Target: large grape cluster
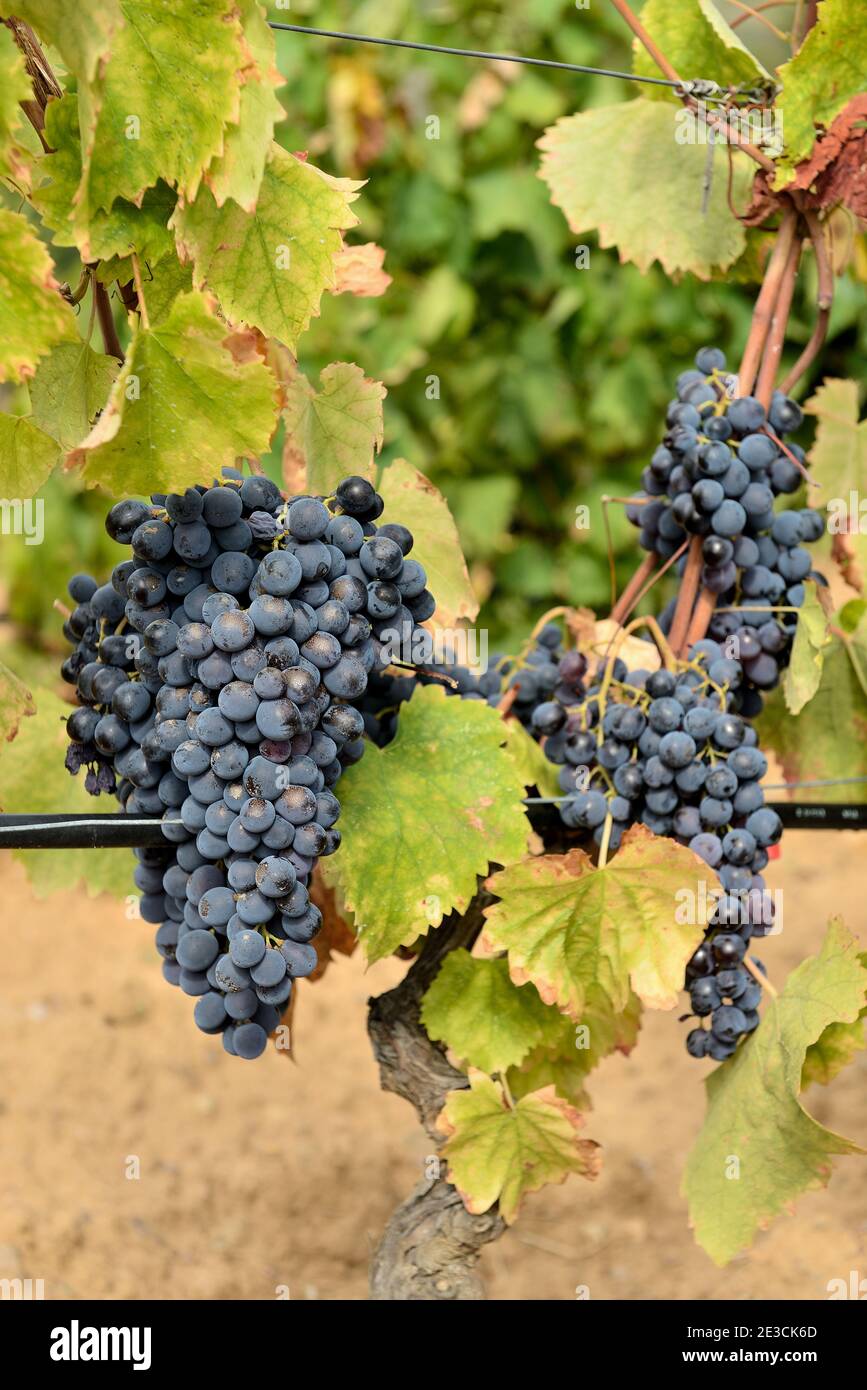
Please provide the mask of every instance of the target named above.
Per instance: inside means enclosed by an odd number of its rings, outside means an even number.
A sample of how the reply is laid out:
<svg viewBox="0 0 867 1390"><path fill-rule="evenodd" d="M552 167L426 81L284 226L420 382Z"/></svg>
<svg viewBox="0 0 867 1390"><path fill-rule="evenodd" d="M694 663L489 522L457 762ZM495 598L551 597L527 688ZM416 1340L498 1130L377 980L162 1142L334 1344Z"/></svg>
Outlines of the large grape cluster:
<svg viewBox="0 0 867 1390"><path fill-rule="evenodd" d="M790 616L775 610L799 608L804 599L804 579L825 580L814 571L806 545L821 538L825 519L811 508L774 511L776 497L797 492L804 482L804 450L784 438L799 428L804 417L798 403L775 391L769 411L753 396L729 398L725 356L718 348L702 348L696 356L696 367L679 375L676 398L668 406L666 434L642 474L642 491L627 508L628 517L640 530L640 545L667 560L691 537L703 537L701 584L718 598L719 613L712 620L709 635L726 645L727 683L739 689L739 707L749 718L762 710L762 692L774 687L789 656L795 628ZM662 630L668 631L675 603L661 615Z"/></svg>
<svg viewBox="0 0 867 1390"><path fill-rule="evenodd" d="M364 719L352 702L364 696L369 675L388 663L390 634L400 631L409 643L435 607L422 566L409 558L413 537L402 525L375 526L384 504L363 478L345 479L331 498L298 497L288 503L267 477L232 474L223 483L113 506L106 523L110 536L133 550L102 587L87 575L75 575L68 588L76 605L63 629L75 648L62 667L81 703L68 719L70 771L87 766L89 791L115 791L126 814L161 818L167 846L139 849L135 876L142 918L154 925L165 978L196 999L195 1022L206 1033L221 1034L226 1051L248 1060L261 1054L291 997L293 982L314 970L321 915L308 894L316 859L339 848L339 803L333 791L345 767L362 757Z"/></svg>

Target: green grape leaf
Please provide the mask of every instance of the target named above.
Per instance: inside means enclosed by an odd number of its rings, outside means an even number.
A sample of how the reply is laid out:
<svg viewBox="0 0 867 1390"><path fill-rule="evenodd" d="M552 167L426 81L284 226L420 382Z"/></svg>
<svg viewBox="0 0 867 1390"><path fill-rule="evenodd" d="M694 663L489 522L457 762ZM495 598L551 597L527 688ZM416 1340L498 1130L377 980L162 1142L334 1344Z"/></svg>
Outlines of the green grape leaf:
<svg viewBox="0 0 867 1390"><path fill-rule="evenodd" d="M867 84L867 13L862 5L853 5L847 0L826 0L818 9L816 22L794 57L779 70L778 77L783 89L777 103L783 120L784 158L778 163L777 188L792 181L798 163L810 157L819 129L828 129L852 98L863 93Z"/></svg>
<svg viewBox="0 0 867 1390"><path fill-rule="evenodd" d="M108 50L113 35L123 22L119 0L99 0L98 4L69 5L68 0L14 0L14 15L32 25L41 40L57 49L70 72L87 81L92 79L100 59Z"/></svg>
<svg viewBox="0 0 867 1390"><path fill-rule="evenodd" d="M707 1111L704 1124L686 1163L682 1189L687 1200L697 1241L717 1264L724 1265L751 1244L756 1234L807 1189L828 1185L832 1156L865 1152L856 1144L823 1128L805 1111L799 1099L803 1066L808 1049L832 1023L853 1023L866 1002L867 971L859 958L856 941L838 918L831 921L819 955L808 958L792 973L779 997L768 1001L761 1025L727 1062L718 1067L707 1080Z"/></svg>
<svg viewBox="0 0 867 1390"><path fill-rule="evenodd" d="M29 385L33 423L65 449L70 449L83 440L99 412L106 404L111 388L119 369L116 358L95 352L84 339L58 345L41 361Z"/></svg>
<svg viewBox="0 0 867 1390"><path fill-rule="evenodd" d="M855 381L827 378L805 405L805 410L817 418L816 436L809 458L811 476L823 491L823 501L831 509L830 528L833 533L835 512L839 517L848 505L852 491L862 497L867 487L867 420L859 422L859 387Z"/></svg>
<svg viewBox="0 0 867 1390"><path fill-rule="evenodd" d="M59 342L74 337L74 328L71 311L61 298L49 255L24 218L17 213L0 210L0 381L22 381L32 376L39 360Z"/></svg>
<svg viewBox="0 0 867 1390"><path fill-rule="evenodd" d="M831 639L825 648L820 681L815 694L795 718L789 713L779 692L773 692L756 724L762 746L773 750L780 759L787 780L848 779L867 776L867 605L860 599L845 606L834 620ZM856 783L799 789L799 799L867 803L867 785Z"/></svg>
<svg viewBox="0 0 867 1390"><path fill-rule="evenodd" d="M486 1072L501 1072L520 1063L531 1049L542 1042L547 1014L551 1012L532 985L516 988L509 976L508 963L505 958L487 959L475 958L465 949L456 949L447 955L433 983L422 1000L421 1020L430 1037L445 1044L463 1061Z"/></svg>
<svg viewBox="0 0 867 1390"><path fill-rule="evenodd" d="M796 632L789 665L783 678L783 691L786 705L792 715L797 715L814 696L821 682L825 651L831 640L828 628L828 619L818 597L818 589L815 581L806 581L804 601L798 613Z"/></svg>
<svg viewBox="0 0 867 1390"><path fill-rule="evenodd" d="M680 76L685 79L710 76L722 86L759 85L769 80L771 76L741 41L710 0L664 0L648 0L641 12L642 24ZM659 69L642 44L636 38L633 42L633 70L637 75L659 77ZM649 99L678 100L671 89L651 87L645 94Z"/></svg>
<svg viewBox="0 0 867 1390"><path fill-rule="evenodd" d="M224 149L226 125L238 122L243 68L247 57L237 11L231 0L197 0L194 7L153 0L119 0L125 22L114 34L109 53L91 83L78 84L84 167L76 201L86 219L100 209L110 209L118 196L138 204L144 191L162 179L188 198L195 197L205 170Z"/></svg>
<svg viewBox="0 0 867 1390"><path fill-rule="evenodd" d="M166 319L149 327L137 326L107 406L91 433L68 456L67 467L80 467L84 482L102 487L114 494L180 491L234 463L237 456L253 456L266 451L277 420L277 381L258 356L252 335L232 334L213 312L207 299L195 292L177 296Z"/></svg>
<svg viewBox="0 0 867 1390"><path fill-rule="evenodd" d="M23 55L8 28L0 27L0 176L16 179L22 178L30 164L29 156L19 143L21 115L20 102L33 98L32 86L27 72Z"/></svg>
<svg viewBox="0 0 867 1390"><path fill-rule="evenodd" d="M301 371L293 371L285 387L286 401L284 416L286 430L283 457L285 485L318 495L330 495L343 477L355 474L372 479L375 475L374 459L383 444L383 401L387 392L382 383L366 377L361 367L338 361L324 368L320 375L321 390L317 392Z"/></svg>
<svg viewBox="0 0 867 1390"><path fill-rule="evenodd" d="M36 715L36 708L32 693L16 675L5 664L0 663L0 738L8 742L15 738L23 719Z"/></svg>
<svg viewBox="0 0 867 1390"><path fill-rule="evenodd" d="M151 277L143 286L149 320L152 326L161 322L168 317L175 302L180 295L189 293L192 289L192 278L190 268L181 265L175 255L164 257L157 266L152 269Z"/></svg>
<svg viewBox="0 0 867 1390"><path fill-rule="evenodd" d="M407 461L397 458L385 468L377 488L385 503L383 521L397 521L412 530L415 540L412 557L420 562L426 571L429 589L436 597L437 609L429 625L434 628L452 628L462 619L474 620L480 609L473 591L454 520L446 500L434 485Z"/></svg>
<svg viewBox="0 0 867 1390"><path fill-rule="evenodd" d="M111 814L115 806L112 798L104 797L105 806L85 791L83 774L73 778L63 765L69 743L64 723L72 708L47 689L35 690L36 713L22 721L16 736L0 753L0 808L6 814ZM13 853L25 865L33 892L40 898L59 891L72 891L83 880L91 897L103 891L122 897L136 893L131 875L134 865L130 850L87 850L20 850Z"/></svg>
<svg viewBox="0 0 867 1390"><path fill-rule="evenodd" d="M603 990L593 986L588 991L580 1024L553 1009L548 1009L543 1043L532 1051L520 1065L509 1070L507 1079L512 1094L517 1098L550 1085L554 1086L558 1095L583 1109L591 1107L584 1087L588 1075L607 1056L616 1050L628 1055L637 1041L640 1025L642 1005L633 993L623 1013L613 1013Z"/></svg>
<svg viewBox="0 0 867 1390"><path fill-rule="evenodd" d="M553 202L561 208L575 234L597 231L601 248L617 247L621 261L632 261L645 272L657 259L669 276L689 272L704 280L732 265L745 250L745 230L727 206L728 162L723 145L714 145L713 174L705 215L701 210L709 146L678 141L680 120L691 113L673 110L669 105L641 98L614 106L594 108L562 119L549 128L538 143L543 152L540 175L548 184ZM751 174L741 161L734 166L734 204L739 207L749 192Z"/></svg>
<svg viewBox="0 0 867 1390"><path fill-rule="evenodd" d="M527 1095L512 1106L506 1100L502 1086L478 1070L469 1071L470 1089L449 1092L436 1128L447 1137L442 1151L449 1163L448 1179L458 1190L469 1213L485 1213L497 1202L504 1221L510 1225L516 1218L523 1197L550 1183L562 1183L571 1172L593 1181L600 1169L599 1147L594 1141L578 1138L584 1117L550 1090Z"/></svg>
<svg viewBox="0 0 867 1390"><path fill-rule="evenodd" d="M219 209L211 192L204 187L194 201L178 208L173 221L180 258L192 262L194 283L200 288L206 286L216 295L226 316L235 323L255 326L295 350L297 339L319 312L322 294L336 285L335 261L342 249L342 231L358 222L349 207L361 185L350 180L334 178L272 143L261 182L255 211L249 214L231 200Z"/></svg>
<svg viewBox="0 0 867 1390"><path fill-rule="evenodd" d="M396 738L384 749L369 745L361 762L348 769L341 781L341 853L321 865L328 884L338 887L355 919L370 963L417 939L453 911L464 911L477 891L477 876L486 872L490 863L507 864L525 854L530 830L522 805L523 785L503 747L504 729L500 715L484 703L448 698L440 687L420 687L402 708Z"/></svg>
<svg viewBox="0 0 867 1390"><path fill-rule="evenodd" d="M514 760L520 771L525 787L536 787L541 796L559 797L563 794L559 784L557 766L548 761L539 743L529 735L517 719L506 719L505 727L507 732L507 751Z"/></svg>
<svg viewBox="0 0 867 1390"><path fill-rule="evenodd" d="M57 442L40 428L28 417L16 417L0 412L0 492L5 499L26 499L34 497L60 460L61 452Z"/></svg>
<svg viewBox="0 0 867 1390"><path fill-rule="evenodd" d="M49 103L46 109L46 137L53 151L41 158L37 166L47 181L34 191L32 201L50 230L55 246L76 246L84 260L101 262L96 271L98 278L109 284L113 279L129 280L132 276L129 252L136 251L143 265L152 266L174 249L173 235L167 226L177 201L174 192L162 181L144 192L140 206L118 198L109 212L96 210L87 219L76 203L76 193L83 173L76 96L69 94Z"/></svg>
<svg viewBox="0 0 867 1390"><path fill-rule="evenodd" d="M592 987L602 990L611 1012L620 1014L627 1008L633 989L649 1008L674 1008L682 990L685 965L700 941L714 907L711 895L719 883L712 871L689 850L638 825L626 833L617 855L599 870L582 850L530 859L508 866L488 880L487 889L500 900L486 909L485 945L491 950L507 950L514 983L533 982L546 1003L553 1003L580 1022Z"/></svg>
<svg viewBox="0 0 867 1390"><path fill-rule="evenodd" d="M230 198L248 213L254 210L276 124L283 119L284 111L274 91L285 82L276 66L274 35L267 22L264 8L255 0L239 0L239 8L244 37L250 56L249 66L243 73L238 124L227 127L223 152L212 162L205 175L205 181L220 207Z"/></svg>

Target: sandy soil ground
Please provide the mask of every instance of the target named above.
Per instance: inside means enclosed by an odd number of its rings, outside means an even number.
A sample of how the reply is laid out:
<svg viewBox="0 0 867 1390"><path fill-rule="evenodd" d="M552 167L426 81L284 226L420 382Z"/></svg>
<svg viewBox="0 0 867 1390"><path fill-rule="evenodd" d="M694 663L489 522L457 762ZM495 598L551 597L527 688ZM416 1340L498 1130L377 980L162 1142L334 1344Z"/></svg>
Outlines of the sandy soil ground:
<svg viewBox="0 0 867 1390"><path fill-rule="evenodd" d="M405 1102L380 1092L365 1033L365 999L395 983L405 966L391 960L366 973L360 955L336 962L323 982L302 992L297 1017L297 1063L272 1052L255 1064L240 1064L193 1027L190 1001L163 984L146 924L125 921L122 905L72 892L40 903L32 896L21 866L3 854L0 877L6 940L0 976L0 1277L43 1278L47 1298L269 1299L284 1285L293 1299L364 1300L369 1255L390 1213L416 1182L430 1147ZM603 1144L603 1176L593 1185L574 1180L529 1198L517 1226L482 1256L489 1297L499 1300L569 1300L585 1284L594 1299L822 1299L829 1279L867 1271L867 1172L861 1159L840 1160L828 1190L808 1194L740 1259L719 1271L693 1242L678 1184L684 1160L703 1117L702 1065L687 1058L675 1016L650 1015L632 1058L611 1058L595 1076L586 1133ZM829 914L838 912L867 940L864 835L788 831L782 859L769 870L769 882L786 892L786 929L763 945L762 955L777 983L818 943ZM828 1089L812 1088L806 1105L820 1121L867 1145L867 1053Z"/></svg>

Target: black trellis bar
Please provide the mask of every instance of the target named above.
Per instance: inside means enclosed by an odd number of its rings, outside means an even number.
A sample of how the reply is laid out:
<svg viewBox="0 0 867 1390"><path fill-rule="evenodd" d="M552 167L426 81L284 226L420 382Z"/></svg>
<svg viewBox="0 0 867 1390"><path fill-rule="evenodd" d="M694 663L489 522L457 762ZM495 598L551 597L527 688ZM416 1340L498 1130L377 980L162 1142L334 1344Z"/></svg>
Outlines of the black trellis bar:
<svg viewBox="0 0 867 1390"><path fill-rule="evenodd" d="M0 815L0 848L19 849L41 848L62 849L97 848L168 847L169 843L162 830L163 822L160 818L134 817L121 814L93 815L17 815Z"/></svg>
<svg viewBox="0 0 867 1390"><path fill-rule="evenodd" d="M168 848L171 842L164 836L163 827L167 822L158 817L132 817L121 814L87 815L17 815L0 815L0 849ZM838 829L867 829L867 804L808 803L783 801L765 803L777 811L785 828ZM562 833L556 798L528 798L526 802L533 825L540 830L557 826ZM180 819L168 823L180 825Z"/></svg>
<svg viewBox="0 0 867 1390"><path fill-rule="evenodd" d="M661 77L647 76L547 59L426 43L399 39L370 36L272 21L268 21L271 28L276 30L358 43L400 48L433 53L562 70L578 74L603 76L627 81L667 87L680 91L697 86L702 88L706 99L712 99L718 88L714 82L681 83Z"/></svg>

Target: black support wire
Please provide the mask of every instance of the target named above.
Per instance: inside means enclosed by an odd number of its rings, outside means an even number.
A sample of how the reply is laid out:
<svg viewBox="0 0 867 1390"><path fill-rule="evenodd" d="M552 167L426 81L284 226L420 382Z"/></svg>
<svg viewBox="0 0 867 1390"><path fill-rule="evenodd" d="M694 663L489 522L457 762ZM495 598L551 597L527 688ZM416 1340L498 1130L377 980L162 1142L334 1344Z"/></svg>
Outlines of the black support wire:
<svg viewBox="0 0 867 1390"><path fill-rule="evenodd" d="M171 848L171 842L164 835L163 826L182 826L181 820L164 821L161 817L133 817L118 813L94 815L0 815L0 849L52 849ZM781 801L765 803L777 812L785 828L838 829L867 829L867 804L808 803ZM526 798L524 802L536 829L563 828L557 807L563 798Z"/></svg>
<svg viewBox="0 0 867 1390"><path fill-rule="evenodd" d="M594 75L667 87L686 94L691 91L706 98L712 98L719 93L718 83L708 81L678 82L661 77L647 76L553 60L397 39L371 36L291 24L268 20L269 26L275 30L351 42L399 48L425 52L554 69L585 75Z"/></svg>

